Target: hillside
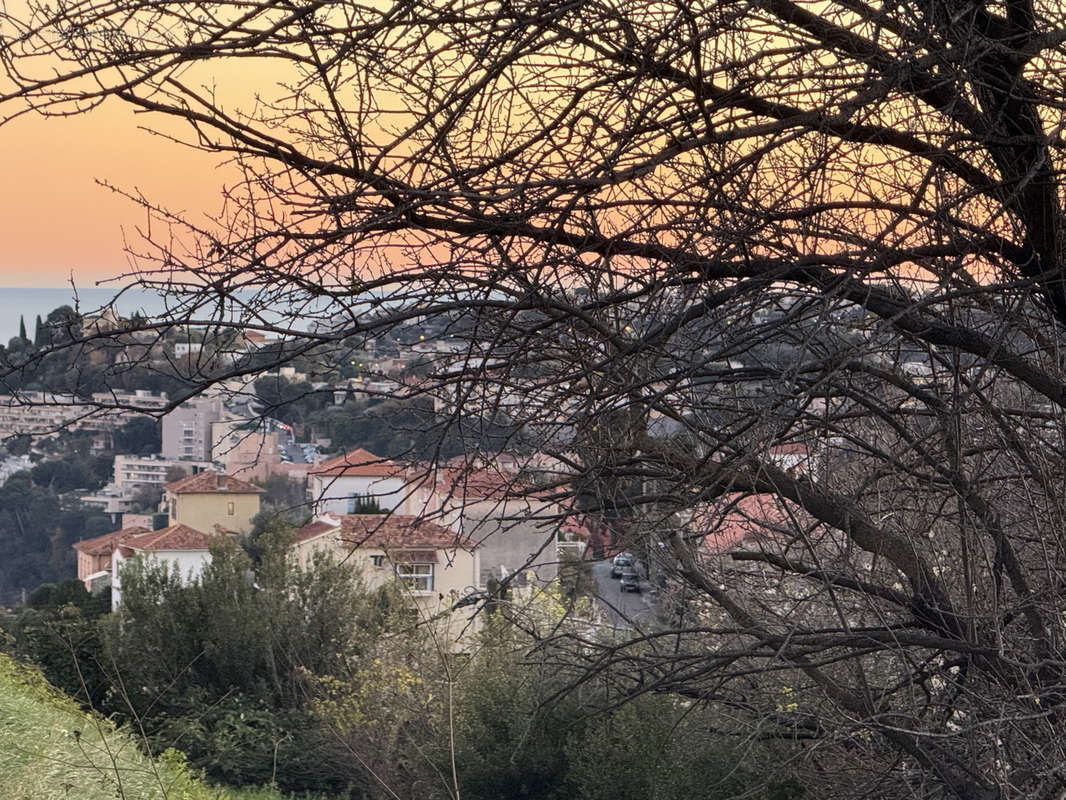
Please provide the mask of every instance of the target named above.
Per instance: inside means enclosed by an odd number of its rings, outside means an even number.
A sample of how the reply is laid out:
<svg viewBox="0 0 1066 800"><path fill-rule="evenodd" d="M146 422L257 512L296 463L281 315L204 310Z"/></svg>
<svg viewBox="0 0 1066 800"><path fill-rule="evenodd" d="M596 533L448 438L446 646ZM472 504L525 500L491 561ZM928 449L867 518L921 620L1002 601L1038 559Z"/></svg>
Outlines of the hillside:
<svg viewBox="0 0 1066 800"><path fill-rule="evenodd" d="M83 800L155 800L281 800L281 794L268 790L236 790L208 787L187 772L181 755L170 750L154 760L142 755L127 732L116 730L108 721L82 712L72 700L48 684L38 673L19 664L0 652L0 796L8 800L62 800L71 796Z"/></svg>

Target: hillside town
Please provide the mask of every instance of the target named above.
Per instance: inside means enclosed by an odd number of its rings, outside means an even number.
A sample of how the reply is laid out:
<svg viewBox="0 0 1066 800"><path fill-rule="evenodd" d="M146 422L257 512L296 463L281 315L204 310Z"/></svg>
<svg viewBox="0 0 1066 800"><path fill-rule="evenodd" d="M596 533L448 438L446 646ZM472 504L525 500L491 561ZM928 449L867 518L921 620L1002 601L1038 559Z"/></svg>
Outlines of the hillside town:
<svg viewBox="0 0 1066 800"><path fill-rule="evenodd" d="M392 582L404 586L423 618L437 618L481 600L498 585L528 597L563 580L594 599L592 622L620 624L672 614L673 578L635 533L579 508L567 483L570 470L556 430L546 450L528 446L493 451L481 441L444 459L430 459L395 416L396 403L422 402L426 429L448 416L529 418L531 407L541 425L567 424L575 409L553 409L552 393L528 386L477 397L464 390L462 379L442 382L438 377L458 364L470 371L469 353L479 345L466 334L470 322L461 318L416 320L382 340L367 339L332 368L287 366L214 383L200 394L175 404L165 391L137 388L62 395L31 389L0 397L0 434L6 442L31 442L26 453L7 455L0 468L9 477L80 451L111 467L103 484L60 493L61 503L83 509L91 527L64 533L76 558L76 576L93 595L108 591L112 610L122 604L121 572L128 559L151 560L193 583L211 559L212 541L248 542L275 515L293 525L292 554L306 565L312 552L327 549L373 587ZM128 364L165 373L193 358L206 358L197 368L208 370L218 363L245 364L278 343L248 334L221 342L193 329L148 343L147 336L90 361L103 371ZM701 510L674 518L668 524L682 531L701 514L715 532L703 541L708 560L750 541L790 531L790 510L768 494L764 500L727 495ZM766 458L789 475L805 474L825 461L833 440L814 438L767 445ZM110 330L130 323L112 315L78 321L61 308L50 316L80 330ZM681 408L709 390L676 386L671 402ZM369 422L353 432L337 427L336 419L364 416ZM764 390L755 379L740 385L752 403ZM74 559L52 551L51 560L71 563L71 573L53 573L55 581L73 575ZM3 586L8 602L35 586ZM671 434L671 420L652 417L661 437ZM739 362L720 365L725 372L744 369ZM477 629L463 624L453 634Z"/></svg>
<svg viewBox="0 0 1066 800"><path fill-rule="evenodd" d="M407 331L411 344L370 345L321 381L291 366L220 384L197 396L174 405L165 391L139 389L60 395L31 389L0 398L0 435L6 442L28 442L27 452L7 455L0 467L8 477L72 454L64 448L80 448L92 458L112 464L104 485L60 493L62 503L94 512L97 530L106 522L106 533L74 532L78 577L93 594L109 590L113 609L121 603L121 567L128 558L149 558L172 567L185 580L194 581L210 558L211 542L220 537L244 542L271 514L283 513L297 525L293 550L309 564L311 549L332 548L337 559L348 559L370 585L395 580L406 585L424 613L433 617L469 597L482 595L490 582L506 581L512 589L548 585L557 577L561 551L579 561L587 545L587 531L566 506L530 495L518 501L503 494L517 479L528 480L550 462L537 454L521 460L503 453L482 457L473 470L464 454L432 467L413 459L387 459L360 446L336 452L328 423L328 411L401 400L415 383L414 368L431 357L456 351L454 339L425 326ZM170 357L183 359L202 354L202 344L165 341L148 348L137 342L96 361L103 370L141 358L141 366L162 368ZM228 359L232 363L271 344L247 335ZM128 428L147 434L133 452L122 452ZM86 319L78 329L117 326L121 319ZM319 408L315 421L302 420L300 404ZM362 521L371 525L362 537L345 532ZM7 599L34 587L3 586ZM288 403L261 396L280 392L296 398Z"/></svg>
<svg viewBox="0 0 1066 800"><path fill-rule="evenodd" d="M863 0L429 2L122 0L91 3L0 3L0 136L5 142L0 364L0 800L1066 800L1066 3L1048 1L868 3Z"/></svg>
<svg viewBox="0 0 1066 800"><path fill-rule="evenodd" d="M2 585L13 639L37 660L56 657L29 634L37 614L70 616L62 625L91 624L102 636L118 636L105 647L139 648L162 630L139 632L135 620L149 625L178 625L165 615L193 612L182 641L222 653L249 645L230 629L225 640L198 644L215 623L198 622L195 615L229 613L248 626L260 603L304 597L306 623L331 629L352 613L359 622L345 634L331 633L313 658L325 658L338 636L381 630L370 653L431 642L440 659L474 659L498 636L501 619L528 638L526 646L566 643L558 658L577 662L620 645L622 681L642 681L624 656L627 640L692 629L694 637L716 631L706 648L717 653L735 646L728 614L716 600L727 588L768 585L759 600L763 612L781 619L802 615L805 626L819 627L843 616L849 625L867 625L877 616L862 603L850 605L809 590L809 575L822 569L794 560L797 547L818 564L848 563L872 573L878 568L876 556L855 552L839 531L780 490L843 475L857 463L848 436L869 425L868 437L879 435L857 398L834 394L806 398L803 417L784 437L773 432L792 412L781 408L767 369L797 357L788 347L751 348L731 358L714 358L708 349L699 380L666 378L638 387L649 413L635 421L625 403L605 402L591 415L583 407L582 394L466 315L412 318L385 335L288 358L285 344L191 330L110 348L75 368L53 344L103 322L54 312L58 327L39 326L41 343L12 340L9 353L37 349L43 354L34 371L0 400L0 543L7 556ZM690 444L684 439L687 425L713 424L731 432L727 446L700 456L703 465L684 466L680 492L701 468L741 470L730 461L740 444L759 459L759 480L676 503L669 493L678 491L649 470L626 474L627 436L640 436L643 458L669 460ZM915 394L937 385L929 360L918 351L901 355L893 365L907 384L880 399L913 410ZM309 714L310 731L324 722L315 706L249 684L240 695L277 705L277 713ZM856 346L879 347L867 315L843 308L837 321ZM188 708L168 703L152 723L153 742L170 736L164 720L208 713L199 701ZM802 300L785 294L759 312L759 324L774 326ZM201 655L186 649L153 681L173 681ZM315 666L316 681L359 662L358 646L336 664ZM209 765L216 738L190 748L199 764ZM700 336L715 336L720 349L729 350L728 320ZM631 315L624 330L654 327L654 317ZM802 721L798 704L784 703L784 725ZM291 788L322 785L297 774L285 778ZM231 675L214 688L224 698L238 679ZM310 653L288 667L295 675L308 668ZM898 513L892 505L876 508L883 523ZM666 715L687 713L671 701L661 711ZM107 326L134 328L131 320L108 319ZM818 424L830 418L849 419L848 427ZM272 670L276 654L263 652L263 668ZM128 660L142 666L153 663L143 653ZM66 380L69 393L44 390ZM560 671L560 680L580 680L577 672ZM110 617L123 634L106 634ZM484 358L493 346L506 360ZM225 727L212 728L211 737L226 737ZM798 574L776 574L782 563Z"/></svg>

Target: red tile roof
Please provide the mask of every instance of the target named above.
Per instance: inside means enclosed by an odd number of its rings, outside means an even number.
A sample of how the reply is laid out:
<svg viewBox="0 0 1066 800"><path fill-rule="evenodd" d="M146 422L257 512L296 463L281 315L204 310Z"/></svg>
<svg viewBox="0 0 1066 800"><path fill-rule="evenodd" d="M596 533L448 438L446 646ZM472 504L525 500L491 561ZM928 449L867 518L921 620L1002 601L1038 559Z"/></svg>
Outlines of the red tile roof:
<svg viewBox="0 0 1066 800"><path fill-rule="evenodd" d="M330 531L338 531L340 526L320 521L314 521L302 527L296 531L295 539L295 543L298 543L310 540Z"/></svg>
<svg viewBox="0 0 1066 800"><path fill-rule="evenodd" d="M335 515L340 525L332 525L328 522L316 521L300 529L297 533L297 541L305 541L332 530L339 532L341 542L352 547L380 548L384 550L473 549L478 546L475 541L449 528L413 515L385 515L364 514L360 515Z"/></svg>
<svg viewBox="0 0 1066 800"><path fill-rule="evenodd" d="M222 493L235 494L241 494L262 493L263 489L248 482L228 475L212 471L204 471L167 484L163 487L168 491L178 494Z"/></svg>
<svg viewBox="0 0 1066 800"><path fill-rule="evenodd" d="M580 541L589 542L593 534L592 526L588 520L576 515L572 515L565 518L559 527L559 531L565 541Z"/></svg>
<svg viewBox="0 0 1066 800"><path fill-rule="evenodd" d="M518 474L504 469L487 467L477 469L455 468L440 468L436 473L437 492L442 495L451 497L457 500L477 501L482 500L495 500L500 501L513 497L528 496L531 487L519 479Z"/></svg>
<svg viewBox="0 0 1066 800"><path fill-rule="evenodd" d="M77 551L91 556L111 555L117 546L126 539L142 533L149 533L149 529L139 526L135 526L122 529L96 537L75 542L73 546Z"/></svg>
<svg viewBox="0 0 1066 800"><path fill-rule="evenodd" d="M206 550L214 537L180 523L159 530L143 533L130 538L123 542L124 546L135 551L177 551Z"/></svg>
<svg viewBox="0 0 1066 800"><path fill-rule="evenodd" d="M345 454L326 461L308 473L312 475L338 477L344 476L379 477L397 476L403 473L404 469L403 465L378 456L362 448L358 448Z"/></svg>
<svg viewBox="0 0 1066 800"><path fill-rule="evenodd" d="M704 532L703 547L710 553L721 554L737 548L744 540L755 538L767 539L795 529L795 523L806 524L811 519L800 508L773 494L737 494L725 495L699 512L688 525L692 533Z"/></svg>

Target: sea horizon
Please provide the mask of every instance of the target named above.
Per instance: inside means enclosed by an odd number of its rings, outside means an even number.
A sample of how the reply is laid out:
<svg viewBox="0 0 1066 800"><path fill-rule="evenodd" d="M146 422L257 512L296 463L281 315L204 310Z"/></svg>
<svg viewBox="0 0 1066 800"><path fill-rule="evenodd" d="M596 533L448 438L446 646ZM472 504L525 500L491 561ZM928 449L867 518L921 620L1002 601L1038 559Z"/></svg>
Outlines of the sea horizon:
<svg viewBox="0 0 1066 800"><path fill-rule="evenodd" d="M68 285L49 287L0 286L0 344L6 345L19 334L20 317L25 322L27 337L33 340L37 315L44 321L50 312L64 305L70 306L83 315L89 315L113 303L113 308L122 316L127 317L138 313L148 318L159 317L169 309L173 312L178 298L172 293L164 293L159 290L140 287L94 287L78 288ZM313 302L302 307L300 315L287 308L278 308L261 312L272 322L289 325L298 329L305 329L317 319ZM254 296L255 291L238 290L233 294L247 298ZM232 319L239 315L235 305ZM320 311L325 304L319 304Z"/></svg>
<svg viewBox="0 0 1066 800"><path fill-rule="evenodd" d="M20 319L24 320L28 338L33 339L37 315L43 320L53 310L64 305L75 307L84 314L97 310L115 298L122 290L118 288L94 287L83 288L68 285L47 287L0 286L0 343L5 345L19 334ZM121 312L128 313L138 310L137 306L147 303L162 311L161 303L150 303L153 293L140 290L141 297L135 297L139 290L127 290L117 305ZM145 311L153 310L145 307Z"/></svg>
<svg viewBox="0 0 1066 800"><path fill-rule="evenodd" d="M167 308L167 296L154 289L117 287L74 287L67 285L52 287L34 287L0 286L0 344L7 345L10 340L19 334L20 317L25 323L27 335L32 341L37 316L44 320L50 312L64 305L70 306L83 315L89 315L112 303L120 315L127 316L137 313L150 317L162 314Z"/></svg>

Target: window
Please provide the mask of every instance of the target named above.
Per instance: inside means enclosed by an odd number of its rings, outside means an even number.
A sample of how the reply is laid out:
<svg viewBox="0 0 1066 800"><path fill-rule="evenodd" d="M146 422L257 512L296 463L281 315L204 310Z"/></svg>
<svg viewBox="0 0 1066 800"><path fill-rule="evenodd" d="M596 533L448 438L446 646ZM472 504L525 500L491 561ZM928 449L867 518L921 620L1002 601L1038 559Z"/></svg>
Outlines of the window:
<svg viewBox="0 0 1066 800"><path fill-rule="evenodd" d="M227 515L232 516L235 514L235 504L232 500L227 503Z"/></svg>
<svg viewBox="0 0 1066 800"><path fill-rule="evenodd" d="M372 564L375 568L379 568L383 567L384 563L384 555L371 555L370 558Z"/></svg>
<svg viewBox="0 0 1066 800"><path fill-rule="evenodd" d="M396 569L396 576L409 588L415 591L431 591L434 586L434 564L397 564Z"/></svg>

